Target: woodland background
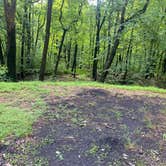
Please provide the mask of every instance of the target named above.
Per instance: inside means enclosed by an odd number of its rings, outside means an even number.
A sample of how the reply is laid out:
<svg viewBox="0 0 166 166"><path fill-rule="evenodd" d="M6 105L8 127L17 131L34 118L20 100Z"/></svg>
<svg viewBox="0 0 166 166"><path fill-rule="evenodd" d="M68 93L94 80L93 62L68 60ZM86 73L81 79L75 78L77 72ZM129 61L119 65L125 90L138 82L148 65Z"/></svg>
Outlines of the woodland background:
<svg viewBox="0 0 166 166"><path fill-rule="evenodd" d="M155 85L161 87L166 87L166 46L165 42L166 36L166 2L162 0L99 0L95 3L85 0L19 0L0 0L0 81L33 80L39 79L41 80L48 79L54 80L63 76L86 80L92 79L96 81L123 84Z"/></svg>

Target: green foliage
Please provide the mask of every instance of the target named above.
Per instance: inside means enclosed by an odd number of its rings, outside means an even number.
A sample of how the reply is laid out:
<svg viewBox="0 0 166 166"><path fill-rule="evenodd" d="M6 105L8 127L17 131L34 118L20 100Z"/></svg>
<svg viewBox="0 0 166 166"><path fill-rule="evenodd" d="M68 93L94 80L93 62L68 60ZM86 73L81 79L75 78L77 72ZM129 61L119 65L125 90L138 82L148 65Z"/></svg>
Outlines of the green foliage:
<svg viewBox="0 0 166 166"><path fill-rule="evenodd" d="M7 67L5 66L1 66L0 64L0 81L7 81L8 80L7 75Z"/></svg>
<svg viewBox="0 0 166 166"><path fill-rule="evenodd" d="M92 155L96 155L99 150L99 146L95 145L96 144L92 144L90 148L87 152L88 154Z"/></svg>
<svg viewBox="0 0 166 166"><path fill-rule="evenodd" d="M163 140L166 141L166 133L164 133L163 136Z"/></svg>
<svg viewBox="0 0 166 166"><path fill-rule="evenodd" d="M120 41L112 64L109 70L109 74L106 81L110 83L147 85L165 87L166 77L166 56L165 52L166 48L165 41L166 37L165 28L165 2L161 0L151 0L148 7L147 11L141 15L138 14L135 18L130 20L128 23L124 23L125 27L123 32L118 36ZM58 0L53 3L52 21L46 69L45 73L53 78L55 65L57 58L64 28L68 30L64 40L58 71L58 75L71 75L71 71L74 59L74 47L76 42L78 45L76 71L76 75L83 80L89 80L92 75L93 57L95 48L96 30L96 5L83 0L77 0L64 1L64 5L62 11L62 17L60 12L62 0ZM21 53L22 47L24 52L23 61L24 74L26 79L34 80L38 79L38 75L41 63L42 53L44 42L46 19L46 11L47 5L46 1L35 1L33 4L28 1L20 1L17 5L17 16L15 20L17 31L16 35L17 39L17 73L20 74L21 70ZM102 28L101 26L99 43L100 47L97 59L98 59L98 78L100 78L102 72L108 56L111 54L112 49L115 38L118 32L121 12L122 8L124 5L124 0L111 1L109 0L105 0L100 3L101 15L100 22L104 21ZM0 2L0 38L2 41L2 53L3 51L5 62L6 60L6 27L3 7L3 2ZM146 1L130 0L126 7L125 19L129 18L138 12L144 5ZM6 73L6 69L0 66L0 80L7 81ZM78 14L81 2L84 5L80 14ZM25 29L23 29L23 23L26 22ZM111 49L108 50L109 44L111 44ZM30 64L28 64L28 57L30 60ZM111 23L110 29L109 31L109 23ZM62 24L59 22L61 17ZM25 45L21 45L23 41ZM30 29L30 34L27 33ZM110 31L110 36L107 34Z"/></svg>

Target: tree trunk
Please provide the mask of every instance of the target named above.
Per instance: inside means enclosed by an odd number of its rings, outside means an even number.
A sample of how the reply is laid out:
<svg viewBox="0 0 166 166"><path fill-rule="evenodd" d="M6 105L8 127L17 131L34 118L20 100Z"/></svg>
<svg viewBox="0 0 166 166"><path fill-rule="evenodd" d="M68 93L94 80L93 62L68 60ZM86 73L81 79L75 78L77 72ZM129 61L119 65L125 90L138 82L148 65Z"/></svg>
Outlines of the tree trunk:
<svg viewBox="0 0 166 166"><path fill-rule="evenodd" d="M10 80L16 81L16 38L15 21L16 5L16 0L12 0L9 2L8 0L4 0L4 8L5 16L7 27L7 62L8 72L8 76L12 79Z"/></svg>
<svg viewBox="0 0 166 166"><path fill-rule="evenodd" d="M77 63L77 59L78 45L76 41L74 52L73 63L72 68L72 72L74 79L76 76L76 71Z"/></svg>
<svg viewBox="0 0 166 166"><path fill-rule="evenodd" d="M71 42L72 44L71 39L69 43L68 42L67 51L67 69L69 69L70 65L71 51Z"/></svg>
<svg viewBox="0 0 166 166"><path fill-rule="evenodd" d="M127 76L128 70L129 57L131 56L132 52L132 48L133 34L134 28L132 28L130 39L127 50L126 57L125 66L125 70L123 78L123 81L125 81Z"/></svg>
<svg viewBox="0 0 166 166"><path fill-rule="evenodd" d="M111 51L111 12L110 12L108 26L108 46L107 53L106 60L107 62Z"/></svg>
<svg viewBox="0 0 166 166"><path fill-rule="evenodd" d="M26 17L26 28L27 38L27 42L26 57L26 64L29 69L31 66L31 3L29 3L29 0L26 0L26 4L27 4L29 10L27 10L27 14L25 15Z"/></svg>
<svg viewBox="0 0 166 166"><path fill-rule="evenodd" d="M97 58L99 53L100 45L100 25L101 19L100 21L101 17L101 13L100 8L101 3L100 0L97 0L97 4L96 15L96 29L97 27L96 32L95 47L94 52L93 67L92 73L92 77L96 82L97 78L97 70L98 60Z"/></svg>
<svg viewBox="0 0 166 166"><path fill-rule="evenodd" d="M44 81L44 76L46 65L47 55L49 42L50 34L50 30L51 20L52 12L53 0L48 0L47 16L46 30L45 39L44 46L43 50L42 61L40 69L40 73L39 78L40 81Z"/></svg>
<svg viewBox="0 0 166 166"><path fill-rule="evenodd" d="M121 21L120 26L118 30L117 34L115 38L111 52L109 56L108 57L103 70L100 80L100 82L104 82L109 72L110 71L108 71L112 63L117 51L118 45L119 47L121 33L123 32L124 26L124 19L126 8L127 7L123 7L123 9L121 15Z"/></svg>
<svg viewBox="0 0 166 166"><path fill-rule="evenodd" d="M0 65L4 65L5 64L4 59L2 48L2 42L0 38Z"/></svg>
<svg viewBox="0 0 166 166"><path fill-rule="evenodd" d="M114 42L111 53L110 54L109 59L105 64L105 66L101 76L100 79L101 82L104 82L109 72L110 71L108 71L112 63L117 51L118 45L119 47L120 39L121 35L125 27L125 24L129 22L133 19L139 16L144 13L146 12L144 11L146 11L149 4L150 0L146 0L146 2L142 9L139 10L132 15L132 16L125 20L125 16L127 4L128 4L128 0L124 0L124 6L122 8L121 15L120 26L117 32L117 36L116 34Z"/></svg>
<svg viewBox="0 0 166 166"><path fill-rule="evenodd" d="M59 66L59 62L61 57L61 53L62 51L63 45L67 31L66 29L63 29L63 34L61 39L61 43L60 44L58 53L56 62L54 72L54 76L58 75L57 74L58 66Z"/></svg>
<svg viewBox="0 0 166 166"><path fill-rule="evenodd" d="M23 23L22 28L22 34L21 49L21 57L20 72L21 72L20 75L22 80L24 80L24 56L25 42L25 34L26 20L27 7L27 3L25 1L24 8L24 12L23 21L22 25Z"/></svg>
<svg viewBox="0 0 166 166"><path fill-rule="evenodd" d="M97 71L98 59L97 59L99 51L99 41L100 39L99 34L100 34L98 30L97 29L96 38L95 47L94 54L93 67L93 75L92 75L94 80L96 81L97 79Z"/></svg>

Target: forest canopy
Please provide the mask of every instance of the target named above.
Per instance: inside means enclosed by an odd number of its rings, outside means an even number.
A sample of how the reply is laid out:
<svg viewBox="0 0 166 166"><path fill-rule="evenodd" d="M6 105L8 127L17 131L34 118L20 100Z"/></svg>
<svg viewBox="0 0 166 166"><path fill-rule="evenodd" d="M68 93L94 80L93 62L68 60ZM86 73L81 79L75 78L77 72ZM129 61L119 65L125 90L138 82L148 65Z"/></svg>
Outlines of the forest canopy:
<svg viewBox="0 0 166 166"><path fill-rule="evenodd" d="M34 80L38 79L42 81L49 78L56 79L64 75L70 76L74 78L91 79L96 81L125 84L139 84L156 85L164 88L166 81L166 46L165 42L166 36L166 2L162 0L85 0L4 0L0 2L0 81Z"/></svg>

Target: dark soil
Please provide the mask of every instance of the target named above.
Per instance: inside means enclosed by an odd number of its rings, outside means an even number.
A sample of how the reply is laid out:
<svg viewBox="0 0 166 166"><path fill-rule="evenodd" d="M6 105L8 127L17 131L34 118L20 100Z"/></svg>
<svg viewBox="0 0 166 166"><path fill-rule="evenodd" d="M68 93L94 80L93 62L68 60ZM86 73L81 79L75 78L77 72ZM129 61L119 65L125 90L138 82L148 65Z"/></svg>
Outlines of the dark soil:
<svg viewBox="0 0 166 166"><path fill-rule="evenodd" d="M166 107L166 100L158 97L134 96L127 96L120 93L113 94L109 91L101 89L83 89L74 96L64 97L59 97L52 95L46 98L46 101L48 105L48 110L34 127L33 135L25 139L19 140L21 139L16 140L8 146L0 147L1 154L3 154L0 158L5 159L12 165L23 166L47 165L52 166L145 166L162 166L166 165L166 141L164 137L166 133L166 117L163 111ZM2 159L1 160L0 165L3 165Z"/></svg>

